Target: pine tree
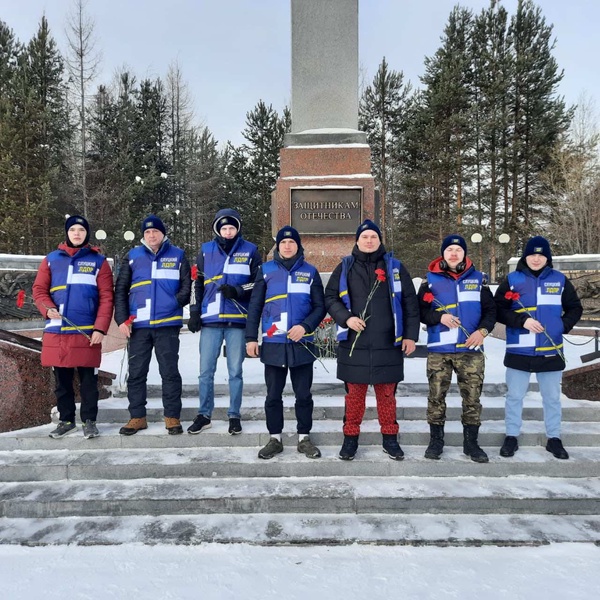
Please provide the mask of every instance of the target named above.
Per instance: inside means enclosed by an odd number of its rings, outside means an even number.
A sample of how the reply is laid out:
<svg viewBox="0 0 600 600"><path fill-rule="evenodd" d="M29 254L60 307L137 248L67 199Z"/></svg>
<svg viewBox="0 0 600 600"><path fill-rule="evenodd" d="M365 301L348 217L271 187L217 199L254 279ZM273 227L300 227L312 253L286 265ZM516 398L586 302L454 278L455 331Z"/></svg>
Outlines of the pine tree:
<svg viewBox="0 0 600 600"><path fill-rule="evenodd" d="M508 161L510 130L510 118L509 107L513 65L510 41L507 34L508 24L508 12L495 0L491 0L490 7L475 17L471 49L473 59L474 117L476 132L476 195L477 199L475 224L478 232L482 234L483 239L479 246L479 268L487 270L489 264L484 264L483 256L489 257L490 279L496 280L498 232L508 228L508 214L509 166Z"/></svg>
<svg viewBox="0 0 600 600"><path fill-rule="evenodd" d="M274 244L271 229L271 194L279 174L279 152L283 144L283 137L289 122L289 114L281 119L271 105L267 106L261 99L254 109L246 114L246 127L242 133L248 143L235 150L230 149L228 166L230 198L238 194L246 234L250 240L254 242L265 257Z"/></svg>
<svg viewBox="0 0 600 600"><path fill-rule="evenodd" d="M403 73L390 70L384 57L371 85L367 86L360 101L359 112L359 128L367 133L367 140L372 150L372 168L376 183L380 189L381 205L381 226L386 238L392 238L395 230L394 215L395 196L393 186L395 180L394 173L398 166L400 153L403 142L402 137L407 128L406 115L407 108L410 101L411 87L409 83L404 83ZM391 218L388 224L388 214Z"/></svg>
<svg viewBox="0 0 600 600"><path fill-rule="evenodd" d="M19 182L15 200L19 202L21 217L17 232L23 240L22 250L31 253L46 253L63 236L62 227L65 211L68 207L68 195L70 176L67 166L67 158L72 136L72 129L68 116L63 62L49 29L47 21L43 16L37 33L21 55L15 77L14 100L12 108L12 117L15 134L11 149L13 159L19 170Z"/></svg>
<svg viewBox="0 0 600 600"><path fill-rule="evenodd" d="M551 165L552 152L562 133L566 131L572 114L566 109L563 99L557 96L557 87L563 76L552 53L554 46L551 25L547 25L540 8L535 6L530 0L519 0L516 13L511 20L509 31L514 50L514 74L511 106L513 138L511 142L511 230L516 233L515 244L518 238L522 240L534 231L539 220L545 221L548 217L542 215L548 197L543 198L539 175Z"/></svg>
<svg viewBox="0 0 600 600"><path fill-rule="evenodd" d="M447 233L447 228L458 229L462 228L466 199L465 195L472 177L473 131L471 126L473 101L471 64L469 46L472 24L472 12L456 6L451 13L445 28L441 46L432 58L425 58L425 75L421 78L424 85L424 103L428 118L427 127L424 133L429 157L428 167L432 199L436 210L440 239Z"/></svg>

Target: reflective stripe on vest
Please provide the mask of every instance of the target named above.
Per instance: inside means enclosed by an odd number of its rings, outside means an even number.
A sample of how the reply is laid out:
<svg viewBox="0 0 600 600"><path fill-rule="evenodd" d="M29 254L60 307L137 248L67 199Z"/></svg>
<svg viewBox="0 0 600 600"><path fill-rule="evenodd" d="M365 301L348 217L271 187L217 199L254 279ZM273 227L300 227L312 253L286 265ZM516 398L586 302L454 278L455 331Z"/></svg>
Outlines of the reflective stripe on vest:
<svg viewBox="0 0 600 600"><path fill-rule="evenodd" d="M300 258L289 271L277 261L270 261L262 265L263 275L266 285L266 296L261 318L263 337L263 343L295 343L287 337L287 332L290 328L303 322L312 310L311 295L311 288L317 272L315 267ZM305 334L302 341L312 342L315 335L311 332ZM276 330L270 337L268 333L272 326L276 326Z"/></svg>
<svg viewBox="0 0 600 600"><path fill-rule="evenodd" d="M470 267L455 280L443 274L428 272L427 277L429 289L436 299L432 304L433 309L443 314L446 312L459 318L464 329L470 334L476 330L481 320L481 291L483 283L483 274ZM427 327L428 340L427 345L429 351L444 353L467 352L476 352L467 348L465 344L467 336L461 328L450 329L441 323Z"/></svg>

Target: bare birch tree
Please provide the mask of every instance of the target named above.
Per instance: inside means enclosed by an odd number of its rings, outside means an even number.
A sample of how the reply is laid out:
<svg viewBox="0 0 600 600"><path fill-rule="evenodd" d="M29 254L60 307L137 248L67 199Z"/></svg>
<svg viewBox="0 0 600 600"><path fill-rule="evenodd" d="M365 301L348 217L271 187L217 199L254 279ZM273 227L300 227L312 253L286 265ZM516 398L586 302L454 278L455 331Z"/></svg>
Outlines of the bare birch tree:
<svg viewBox="0 0 600 600"><path fill-rule="evenodd" d="M78 110L77 108L80 138L79 142L81 188L84 216L88 216L89 209L88 204L86 178L87 121L86 109L88 85L92 82L96 75L101 61L101 54L96 49L96 41L94 33L95 25L94 21L86 12L87 0L74 0L72 9L68 17L66 32L68 47L66 63L70 78L71 88L77 100Z"/></svg>

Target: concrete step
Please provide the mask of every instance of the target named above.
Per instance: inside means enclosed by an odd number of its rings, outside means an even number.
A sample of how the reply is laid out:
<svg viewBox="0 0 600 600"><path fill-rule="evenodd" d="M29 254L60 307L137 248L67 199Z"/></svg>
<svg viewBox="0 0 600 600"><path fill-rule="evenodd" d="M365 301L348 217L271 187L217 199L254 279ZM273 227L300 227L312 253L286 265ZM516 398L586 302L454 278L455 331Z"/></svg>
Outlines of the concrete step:
<svg viewBox="0 0 600 600"><path fill-rule="evenodd" d="M346 545L356 543L368 543L392 545L471 546L492 545L538 545L563 542L583 542L600 544L600 516L588 515L461 515L331 514L276 514L220 514L210 515L73 517L32 519L22 518L4 518L0 520L0 544L23 544L28 546L66 544L93 545L116 545L128 543L159 544L246 543L271 546L295 544L318 545Z"/></svg>
<svg viewBox="0 0 600 600"><path fill-rule="evenodd" d="M12 483L0 483L0 518L41 518L75 516L135 515L240 514L256 513L361 514L530 514L598 515L600 511L600 482L597 478L497 477L458 477L449 479L394 476L389 478L366 477L316 477L275 479L258 477L250 480L235 478L211 479L152 479L128 481L71 481Z"/></svg>
<svg viewBox="0 0 600 600"><path fill-rule="evenodd" d="M343 396L345 392L344 383L335 379L335 373L331 372L331 382L314 382L312 388L313 395L334 395ZM428 395L428 383L399 382L396 393L397 397L423 395ZM504 395L507 388L505 383L483 383L482 395L496 397ZM266 389L265 383L244 383L244 396L250 396L264 395ZM198 384L183 383L182 388L182 398L198 398ZM220 380L226 383L215 382L214 388L216 397L229 397L229 388L225 376ZM162 385L148 384L147 391L149 397L160 397L162 393ZM126 397L127 393L126 388L115 384L111 389L114 397ZM284 389L285 395L293 395L293 389L289 380ZM456 383L452 383L449 389L449 394L458 395L458 387ZM538 383L534 381L528 385L531 393L539 390Z"/></svg>
<svg viewBox="0 0 600 600"><path fill-rule="evenodd" d="M593 421L600 422L600 403L563 399L563 420L568 421ZM344 399L342 394L335 396L314 396L315 407L313 413L314 420L332 419L342 420L344 413ZM397 420L425 420L426 416L427 400L426 396L397 397ZM128 404L126 398L114 398L100 402L98 421L103 423L126 422L130 416L127 410ZM483 412L482 421L504 420L504 398L487 396L482 398ZM255 396L244 399L242 410L243 419L249 421L253 420L264 421L264 398ZM543 420L540 395L534 392L527 397L524 404L523 420ZM450 395L447 399L447 420L461 420L461 397ZM162 403L159 397L148 399L148 421L163 421ZM182 421L192 421L198 413L198 399L183 398ZM215 400L215 409L212 416L214 420L227 420L228 398L218 397ZM286 421L295 420L293 396L284 396L284 416ZM368 397L365 419L376 419L377 415L374 397Z"/></svg>
<svg viewBox="0 0 600 600"><path fill-rule="evenodd" d="M321 446L323 457L316 460L309 459L297 452L295 446L286 440L284 452L271 460L257 459L257 448L238 447L159 448L87 450L43 450L31 451L17 450L0 452L0 481L12 482L67 480L123 480L172 478L291 477L346 477L367 476L380 477L401 476L434 477L504 477L520 475L555 477L600 477L600 447L570 447L571 460L557 460L542 447L528 447L520 449L513 458L501 458L496 451L489 453L491 462L484 464L474 463L456 447L447 447L440 461L424 459L425 446L404 446L406 457L404 461L394 461L383 453L380 446L361 446L354 461L343 461L338 458L339 446Z"/></svg>
<svg viewBox="0 0 600 600"><path fill-rule="evenodd" d="M244 447L257 449L265 445L269 439L264 421L243 421L243 434L231 437L227 431L229 422L213 420L211 428L192 436L184 431L191 422L183 422L184 434L175 436L167 435L163 422L149 422L148 428L132 436L122 436L117 433L126 420L119 423L106 424L99 422L100 437L89 440L83 438L81 428L59 440L52 439L48 435L56 425L48 425L0 434L0 450L49 450L66 449L73 450L133 448L197 448ZM600 447L600 422L562 422L562 440L568 450L580 447ZM341 446L343 437L341 420L320 420L313 423L311 438L317 445L330 446ZM401 445L426 446L429 442L429 425L423 420L399 421ZM487 421L482 424L479 437L480 445L491 452L496 453L503 442L505 434L504 421ZM520 447L546 445L546 439L543 421L524 421L519 441ZM376 420L365 420L362 426L360 440L361 445L381 445L380 427ZM460 422L452 421L445 424L445 442L448 447L463 447L463 430ZM284 433L286 445L296 444L295 420L289 419L285 425Z"/></svg>

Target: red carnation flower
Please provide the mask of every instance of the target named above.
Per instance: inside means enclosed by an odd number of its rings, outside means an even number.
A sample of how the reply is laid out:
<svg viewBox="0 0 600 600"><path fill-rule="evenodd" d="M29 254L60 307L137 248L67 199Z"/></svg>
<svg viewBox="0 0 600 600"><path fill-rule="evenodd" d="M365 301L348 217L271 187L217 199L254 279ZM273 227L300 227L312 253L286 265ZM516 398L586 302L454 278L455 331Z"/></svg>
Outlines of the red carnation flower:
<svg viewBox="0 0 600 600"><path fill-rule="evenodd" d="M520 294L517 292L513 292L512 297L513 300L518 301L519 301L520 297Z"/></svg>
<svg viewBox="0 0 600 600"><path fill-rule="evenodd" d="M196 279L197 281L198 273L198 269L197 265L193 265L191 268L191 279L195 281Z"/></svg>
<svg viewBox="0 0 600 600"><path fill-rule="evenodd" d="M133 322L136 318L136 316L134 315L130 315L128 319L125 321L125 325L130 326L131 326Z"/></svg>
<svg viewBox="0 0 600 600"><path fill-rule="evenodd" d="M274 323L267 331L267 336L269 337L273 337L273 336L278 330L277 326Z"/></svg>
<svg viewBox="0 0 600 600"><path fill-rule="evenodd" d="M16 305L19 309L23 307L24 305L25 300L26 296L26 292L24 290L20 290L17 295L16 301Z"/></svg>
<svg viewBox="0 0 600 600"><path fill-rule="evenodd" d="M429 303L433 302L434 299L434 295L430 292L426 292L423 296L423 301L427 303Z"/></svg>

